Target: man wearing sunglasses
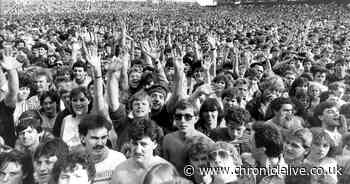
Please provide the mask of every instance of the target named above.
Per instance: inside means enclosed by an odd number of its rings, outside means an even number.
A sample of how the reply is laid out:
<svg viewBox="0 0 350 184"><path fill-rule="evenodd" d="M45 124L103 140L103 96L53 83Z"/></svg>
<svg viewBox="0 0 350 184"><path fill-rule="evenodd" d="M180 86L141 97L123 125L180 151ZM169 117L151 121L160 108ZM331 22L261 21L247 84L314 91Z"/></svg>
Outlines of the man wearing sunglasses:
<svg viewBox="0 0 350 184"><path fill-rule="evenodd" d="M186 149L188 145L188 142L198 136L203 138L210 139L206 135L196 130L194 126L198 119L198 110L192 102L188 100L180 100L176 106L175 105L174 123L178 130L178 131L168 134L164 137L162 149L163 147L164 158L169 161L176 166L177 170L182 173L184 166L186 162Z"/></svg>

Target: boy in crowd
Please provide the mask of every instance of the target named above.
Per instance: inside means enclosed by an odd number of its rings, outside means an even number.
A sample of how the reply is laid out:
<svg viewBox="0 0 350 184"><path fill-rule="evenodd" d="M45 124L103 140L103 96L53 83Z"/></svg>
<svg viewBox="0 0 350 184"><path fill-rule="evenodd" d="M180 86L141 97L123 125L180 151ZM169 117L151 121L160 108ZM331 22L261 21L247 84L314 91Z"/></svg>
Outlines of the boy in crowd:
<svg viewBox="0 0 350 184"><path fill-rule="evenodd" d="M67 155L61 159L56 162L52 171L52 181L57 184L91 184L95 176L96 172L94 163L90 159L88 156L81 153L75 152L74 152Z"/></svg>
<svg viewBox="0 0 350 184"><path fill-rule="evenodd" d="M37 184L48 184L50 179L51 172L56 161L61 158L65 155L68 154L68 146L60 139L56 138L43 143L39 145L37 149L35 151L33 159L34 161L34 176Z"/></svg>
<svg viewBox="0 0 350 184"><path fill-rule="evenodd" d="M158 146L163 135L161 129L153 121L144 119L133 123L133 128L129 129L129 135L131 139L132 151L132 157L123 162L116 167L113 173L111 183L116 184L130 184L141 183L144 176L150 167L160 163L165 163L170 164L169 162L158 156L154 155L154 152Z"/></svg>

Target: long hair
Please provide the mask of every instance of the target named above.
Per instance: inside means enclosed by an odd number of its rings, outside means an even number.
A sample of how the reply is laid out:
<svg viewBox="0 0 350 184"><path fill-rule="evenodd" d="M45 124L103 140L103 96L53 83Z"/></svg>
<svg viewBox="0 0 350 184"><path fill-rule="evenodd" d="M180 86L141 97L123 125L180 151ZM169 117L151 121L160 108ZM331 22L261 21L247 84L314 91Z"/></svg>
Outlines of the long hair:
<svg viewBox="0 0 350 184"><path fill-rule="evenodd" d="M218 113L217 123L217 127L219 127L224 116L223 110L221 107L221 106L217 100L218 99L212 98L207 98L203 103L200 109L199 115L199 119L195 126L195 128L199 130L203 133L208 135L208 134L210 131L210 125L206 119L205 121L204 113L210 111L217 111Z"/></svg>

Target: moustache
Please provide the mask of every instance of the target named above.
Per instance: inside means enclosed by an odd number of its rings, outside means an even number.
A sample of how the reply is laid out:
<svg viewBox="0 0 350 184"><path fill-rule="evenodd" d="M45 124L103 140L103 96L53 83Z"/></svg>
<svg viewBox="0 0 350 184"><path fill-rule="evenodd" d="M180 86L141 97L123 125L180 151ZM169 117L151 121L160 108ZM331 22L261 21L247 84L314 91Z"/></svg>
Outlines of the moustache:
<svg viewBox="0 0 350 184"><path fill-rule="evenodd" d="M93 149L96 150L100 150L104 148L104 146L102 145L96 145L98 146L94 146Z"/></svg>

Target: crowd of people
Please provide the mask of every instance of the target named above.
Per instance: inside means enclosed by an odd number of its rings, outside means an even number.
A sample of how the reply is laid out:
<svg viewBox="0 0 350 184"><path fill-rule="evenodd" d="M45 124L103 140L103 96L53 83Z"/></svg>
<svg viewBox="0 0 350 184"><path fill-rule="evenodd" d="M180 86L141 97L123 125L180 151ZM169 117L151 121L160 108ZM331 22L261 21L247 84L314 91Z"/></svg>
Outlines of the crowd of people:
<svg viewBox="0 0 350 184"><path fill-rule="evenodd" d="M92 6L86 11L75 7L59 12L34 12L29 9L22 14L7 14L0 19L0 184L7 184L225 184L347 184L350 178L350 12L346 6L337 4L242 5L235 7L200 7L177 4L150 6L125 3L121 6L100 7L97 12ZM292 173L250 173L200 172L207 168L260 168L304 168L308 174ZM322 172L312 173L313 168L321 168Z"/></svg>

